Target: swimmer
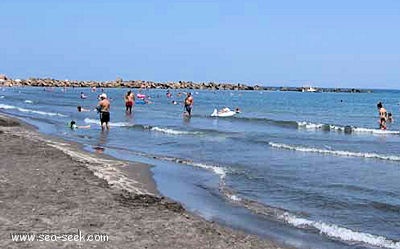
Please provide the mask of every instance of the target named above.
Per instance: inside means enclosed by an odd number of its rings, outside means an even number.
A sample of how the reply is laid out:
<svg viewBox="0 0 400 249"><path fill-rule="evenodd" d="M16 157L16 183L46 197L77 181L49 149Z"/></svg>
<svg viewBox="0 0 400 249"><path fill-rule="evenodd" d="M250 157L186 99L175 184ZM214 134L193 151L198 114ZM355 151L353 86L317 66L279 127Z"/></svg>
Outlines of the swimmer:
<svg viewBox="0 0 400 249"><path fill-rule="evenodd" d="M80 126L76 125L76 123L73 119L68 125L69 128L73 130L78 129L86 129L90 128L90 125L84 126Z"/></svg>
<svg viewBox="0 0 400 249"><path fill-rule="evenodd" d="M80 97L81 99L85 99L88 97L82 92L81 91Z"/></svg>
<svg viewBox="0 0 400 249"><path fill-rule="evenodd" d="M81 106L77 106L78 113L79 112L88 112L91 110L83 108Z"/></svg>
<svg viewBox="0 0 400 249"><path fill-rule="evenodd" d="M151 100L150 102L150 97L145 98L141 99L143 100L145 104L152 104Z"/></svg>
<svg viewBox="0 0 400 249"><path fill-rule="evenodd" d="M388 115L387 121L391 123L394 122L394 119L391 112L389 112Z"/></svg>
<svg viewBox="0 0 400 249"><path fill-rule="evenodd" d="M239 107L238 106L235 110L236 113L241 113L241 111Z"/></svg>

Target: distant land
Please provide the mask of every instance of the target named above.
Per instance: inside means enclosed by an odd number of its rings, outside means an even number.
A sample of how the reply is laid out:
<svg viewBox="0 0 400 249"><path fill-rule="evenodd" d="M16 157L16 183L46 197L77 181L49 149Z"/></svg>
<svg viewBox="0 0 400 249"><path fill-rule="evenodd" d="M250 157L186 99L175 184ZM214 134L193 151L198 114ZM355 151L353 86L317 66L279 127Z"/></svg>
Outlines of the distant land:
<svg viewBox="0 0 400 249"><path fill-rule="evenodd" d="M321 88L309 86L289 87L262 86L258 85L251 86L243 84L225 83L216 83L212 82L204 83L197 83L190 81L166 82L158 82L138 80L124 80L120 77L113 81L89 81L67 80L60 80L48 78L11 79L4 75L0 75L0 86L22 86L45 87L88 87L111 88L138 88L161 89L192 89L229 90L257 90L280 91L314 92L337 92L360 93L369 93L373 91L369 89L341 88Z"/></svg>

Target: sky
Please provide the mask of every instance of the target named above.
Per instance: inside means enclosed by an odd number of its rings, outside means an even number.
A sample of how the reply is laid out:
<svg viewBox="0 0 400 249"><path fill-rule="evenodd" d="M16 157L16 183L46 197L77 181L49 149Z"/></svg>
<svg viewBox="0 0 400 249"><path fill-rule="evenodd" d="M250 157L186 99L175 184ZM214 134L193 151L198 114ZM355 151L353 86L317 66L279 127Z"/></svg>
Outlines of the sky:
<svg viewBox="0 0 400 249"><path fill-rule="evenodd" d="M83 80L114 80L118 77L128 80L147 80L159 82L180 81L231 83L271 86L298 86L309 85L321 87L378 88L400 89L400 0L338 0L332 1L310 0L291 0L205 1L146 0L140 1L118 0L109 1L91 0L0 0L0 72L12 78L47 77L58 79Z"/></svg>

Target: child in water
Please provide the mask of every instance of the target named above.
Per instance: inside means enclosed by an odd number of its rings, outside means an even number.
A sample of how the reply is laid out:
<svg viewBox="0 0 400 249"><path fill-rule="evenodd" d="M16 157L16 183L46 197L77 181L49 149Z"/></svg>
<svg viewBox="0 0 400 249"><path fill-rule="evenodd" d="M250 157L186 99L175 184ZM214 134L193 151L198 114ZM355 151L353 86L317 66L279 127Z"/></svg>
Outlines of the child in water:
<svg viewBox="0 0 400 249"><path fill-rule="evenodd" d="M392 123L394 120L391 112L388 113L388 117L387 121L390 123Z"/></svg>
<svg viewBox="0 0 400 249"><path fill-rule="evenodd" d="M69 128L73 130L78 129L78 128L81 129L86 129L90 128L90 125L84 126L80 126L76 125L76 123L73 119L68 125Z"/></svg>
<svg viewBox="0 0 400 249"><path fill-rule="evenodd" d="M91 110L87 109L86 109L80 106L77 106L78 113L79 112L87 112Z"/></svg>

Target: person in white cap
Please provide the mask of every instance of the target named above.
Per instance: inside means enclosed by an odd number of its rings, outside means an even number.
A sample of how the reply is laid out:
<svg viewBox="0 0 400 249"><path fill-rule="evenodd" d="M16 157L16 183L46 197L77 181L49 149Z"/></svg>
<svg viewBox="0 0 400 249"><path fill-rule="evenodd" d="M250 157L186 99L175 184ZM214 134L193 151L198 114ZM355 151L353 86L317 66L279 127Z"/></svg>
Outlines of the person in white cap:
<svg viewBox="0 0 400 249"><path fill-rule="evenodd" d="M110 103L108 99L107 100L107 95L104 93L103 92L100 96L100 100L98 104L98 109L100 113L100 120L102 128L103 131L105 128L109 129L110 113Z"/></svg>

